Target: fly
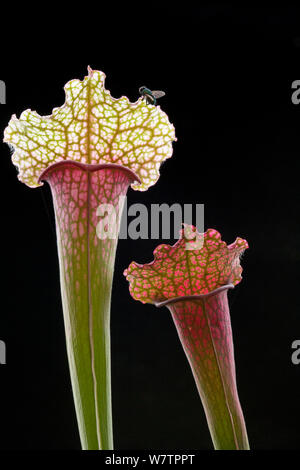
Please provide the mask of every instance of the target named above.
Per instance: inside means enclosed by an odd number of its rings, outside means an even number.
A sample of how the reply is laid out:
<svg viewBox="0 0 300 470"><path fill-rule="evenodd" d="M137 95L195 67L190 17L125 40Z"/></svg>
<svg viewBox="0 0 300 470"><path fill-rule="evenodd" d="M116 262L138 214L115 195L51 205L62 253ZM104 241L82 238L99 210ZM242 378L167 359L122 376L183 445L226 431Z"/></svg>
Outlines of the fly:
<svg viewBox="0 0 300 470"><path fill-rule="evenodd" d="M162 97L165 96L165 92L159 90L155 90L151 91L151 90L144 86L143 86L139 88L139 92L142 97L145 98L147 104L157 105L157 99Z"/></svg>

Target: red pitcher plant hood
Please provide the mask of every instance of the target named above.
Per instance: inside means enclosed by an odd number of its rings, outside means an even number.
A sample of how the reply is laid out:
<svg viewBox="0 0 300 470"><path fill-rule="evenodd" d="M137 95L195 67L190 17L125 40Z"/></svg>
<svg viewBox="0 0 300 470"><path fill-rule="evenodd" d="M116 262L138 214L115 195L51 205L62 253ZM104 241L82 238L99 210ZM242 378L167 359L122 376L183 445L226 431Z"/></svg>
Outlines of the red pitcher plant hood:
<svg viewBox="0 0 300 470"><path fill-rule="evenodd" d="M249 449L245 423L237 391L234 355L230 316L227 297L227 290L240 282L242 269L240 265L240 256L248 246L246 240L238 238L230 246L221 240L221 235L215 229L209 229L204 233L198 233L193 226L186 226L182 231L182 236L173 246L161 245L154 250L154 262L142 265L132 262L124 273L130 285L130 291L133 298L144 303L153 303L158 307L167 306L172 316L181 343L189 362L204 409L215 449Z"/></svg>

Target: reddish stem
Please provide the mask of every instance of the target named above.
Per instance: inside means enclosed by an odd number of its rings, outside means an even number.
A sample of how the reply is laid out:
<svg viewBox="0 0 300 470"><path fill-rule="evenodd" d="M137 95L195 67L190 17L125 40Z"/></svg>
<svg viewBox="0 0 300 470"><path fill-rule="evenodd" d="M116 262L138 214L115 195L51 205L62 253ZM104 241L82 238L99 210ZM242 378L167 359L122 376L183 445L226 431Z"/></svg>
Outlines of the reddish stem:
<svg viewBox="0 0 300 470"><path fill-rule="evenodd" d="M227 295L227 289L235 287L230 284L221 287L207 294L194 296L179 297L155 304L159 307L165 305L169 308L177 330L180 340L189 362L203 404L215 449L232 449L241 450L249 449L249 445L244 418L238 396L236 378L232 332Z"/></svg>

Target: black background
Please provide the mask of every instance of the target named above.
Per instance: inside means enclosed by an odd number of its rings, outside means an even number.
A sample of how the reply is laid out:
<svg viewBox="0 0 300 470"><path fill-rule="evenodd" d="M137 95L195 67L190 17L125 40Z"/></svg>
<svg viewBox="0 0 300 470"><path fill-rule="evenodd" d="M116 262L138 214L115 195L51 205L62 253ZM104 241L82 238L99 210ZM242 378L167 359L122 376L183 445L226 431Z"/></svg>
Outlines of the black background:
<svg viewBox="0 0 300 470"><path fill-rule="evenodd" d="M63 85L72 78L84 79L88 66L106 72L106 86L114 97L125 95L135 102L140 85L167 91L160 104L175 126L177 139L173 157L163 165L159 182L146 192L128 191L128 203L186 203L205 203L205 228L216 228L228 244L240 236L247 239L250 246L243 258L243 281L229 294L236 358L238 389L247 425L250 444L253 449L296 449L300 447L299 406L300 367L291 363L291 343L300 337L300 301L298 296L300 257L299 193L300 108L291 103L292 82L300 78L300 9L285 7L236 7L209 3L211 6L162 8L151 4L134 11L117 9L110 13L100 6L83 5L67 18L59 8L51 12L41 4L38 11L23 18L19 10L20 28L3 38L0 77L7 85L7 105L0 105L0 128L2 133L12 115L29 108L45 116L64 102ZM8 146L1 144L1 297L0 338L7 344L7 365L0 365L0 449L80 449L66 355L51 197L47 186L33 190L18 181ZM200 400L168 310L136 302L129 295L127 282L122 273L132 260L142 263L151 261L153 249L161 242L171 243L175 240L120 240L118 249L112 303L112 377L115 449L213 449Z"/></svg>

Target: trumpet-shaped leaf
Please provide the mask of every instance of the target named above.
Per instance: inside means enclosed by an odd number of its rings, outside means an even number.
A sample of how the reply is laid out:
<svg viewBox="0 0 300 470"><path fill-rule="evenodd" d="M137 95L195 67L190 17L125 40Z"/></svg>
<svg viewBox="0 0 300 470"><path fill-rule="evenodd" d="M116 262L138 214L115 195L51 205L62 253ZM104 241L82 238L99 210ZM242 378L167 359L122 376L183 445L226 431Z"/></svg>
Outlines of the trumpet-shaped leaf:
<svg viewBox="0 0 300 470"><path fill-rule="evenodd" d="M129 185L143 191L156 182L159 176L160 163L172 155L172 142L175 138L174 128L169 122L166 114L158 107L148 105L141 99L132 104L125 96L115 100L104 87L104 73L89 69L84 81L72 80L65 86L66 100L62 107L54 109L50 116L39 116L35 111L25 110L18 119L14 115L4 133L4 139L14 150L12 159L19 171L19 179L30 187L38 187L46 180L51 188L55 213L61 289L68 356L77 417L83 449L113 449L111 399L110 350L110 300L119 225L124 199ZM106 230L109 219L105 209L113 208L113 231Z"/></svg>
<svg viewBox="0 0 300 470"><path fill-rule="evenodd" d="M247 241L239 238L232 244L228 246L221 240L221 236L216 230L210 229L203 234L198 233L192 226L187 226L182 232L182 237L174 246L160 245L154 252L154 261L148 264L142 265L132 262L124 273L130 284L131 295L142 302L154 303L158 307L167 306L170 311L182 345L190 365L203 406L214 445L216 449L249 449L245 423L237 392L236 377L231 326L227 295L227 290L241 281L240 255L248 246Z"/></svg>

